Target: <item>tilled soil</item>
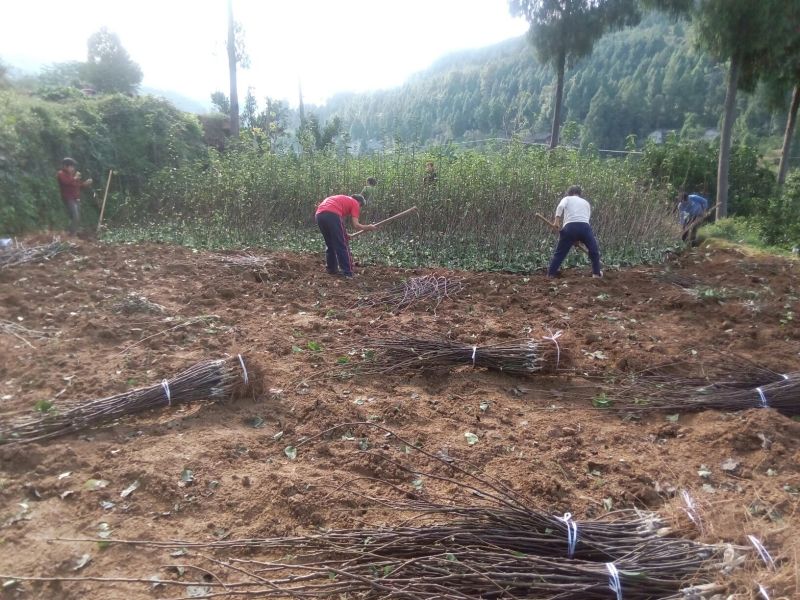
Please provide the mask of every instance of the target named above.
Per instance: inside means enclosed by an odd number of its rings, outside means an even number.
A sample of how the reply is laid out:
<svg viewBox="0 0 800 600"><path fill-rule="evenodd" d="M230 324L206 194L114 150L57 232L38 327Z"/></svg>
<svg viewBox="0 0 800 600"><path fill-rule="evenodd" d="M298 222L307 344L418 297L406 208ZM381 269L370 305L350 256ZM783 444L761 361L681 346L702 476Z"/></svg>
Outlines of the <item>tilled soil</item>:
<svg viewBox="0 0 800 600"><path fill-rule="evenodd" d="M725 360L720 351L739 355L782 373L799 370L798 262L726 248L700 247L663 265L608 271L602 280L592 279L587 270L569 270L559 279L491 273L436 272L463 280L465 290L435 307L422 303L396 314L380 306L357 309L356 302L412 276L434 272L364 266L352 281L326 275L320 255L270 254L265 265L256 269L224 262L231 253L210 253L163 245L109 245L83 242L48 262L0 270L0 324L15 323L29 329L0 333L0 409L4 421L33 412L38 401L87 401L163 380L200 360L241 354L263 391L222 403L171 407L125 418L112 425L42 443L0 445L0 576L180 578L167 551L74 540L97 538L206 541L296 534L321 528L398 523L405 517L370 505L348 481L366 477L389 480L418 494L445 492L445 484L427 480L423 489L375 458L371 451L395 451L384 431L361 424L349 426L302 444L302 440L344 423L375 423L432 452L469 462L483 476L498 480L525 497L530 506L557 514L571 512L576 519L597 517L612 509L637 507L661 512L676 530L699 540L748 546L747 534L758 536L779 564L773 573L754 560L719 581L740 598L755 598L760 583L776 598L800 598L797 533L800 529L800 423L769 409L668 415L653 411L638 417L593 407L591 397L603 392L614 398L606 377L668 363ZM399 375L340 377L359 356L347 354L366 336L440 336L476 345L550 335L557 330L567 370L562 375L521 378L465 367ZM185 597L185 590L141 583L124 585L86 580L59 582L24 581L0 590L0 597L90 599ZM683 513L679 490L686 489L698 504L704 527L700 533ZM140 486L124 498L119 494L136 480ZM733 471L720 467L729 458L739 463ZM286 446L298 446L296 459L285 455ZM91 480L104 480L108 485L93 490ZM479 440L470 446L467 431ZM76 568L87 553L91 561Z"/></svg>

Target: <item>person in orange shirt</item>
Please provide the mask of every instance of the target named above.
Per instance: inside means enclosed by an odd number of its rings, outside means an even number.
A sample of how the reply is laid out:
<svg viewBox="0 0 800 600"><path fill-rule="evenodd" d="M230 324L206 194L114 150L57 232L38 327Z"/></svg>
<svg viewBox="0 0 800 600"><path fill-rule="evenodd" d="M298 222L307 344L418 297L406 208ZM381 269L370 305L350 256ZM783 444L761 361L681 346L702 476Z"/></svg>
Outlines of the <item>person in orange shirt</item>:
<svg viewBox="0 0 800 600"><path fill-rule="evenodd" d="M348 241L349 237L345 228L345 218L350 217L352 225L358 231L369 231L376 230L378 226L359 223L360 210L367 202L361 194L354 194L353 196L339 195L330 196L321 202L316 209L315 220L323 236L326 246L326 252L327 272L332 275L338 275L341 267L341 274L347 277L353 277L353 264Z"/></svg>
<svg viewBox="0 0 800 600"><path fill-rule="evenodd" d="M80 217L80 190L91 185L93 181L92 179L82 180L80 173L76 171L77 164L74 159L67 157L62 160L62 167L57 173L57 180L59 185L61 196L68 214L70 221L70 233L75 236L78 232Z"/></svg>

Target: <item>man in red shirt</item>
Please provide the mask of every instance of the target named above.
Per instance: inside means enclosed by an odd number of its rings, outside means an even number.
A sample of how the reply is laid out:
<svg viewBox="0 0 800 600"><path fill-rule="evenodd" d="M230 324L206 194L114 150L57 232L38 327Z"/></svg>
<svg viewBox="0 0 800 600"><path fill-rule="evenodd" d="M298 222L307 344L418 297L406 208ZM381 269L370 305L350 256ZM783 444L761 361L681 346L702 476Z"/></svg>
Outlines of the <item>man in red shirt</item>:
<svg viewBox="0 0 800 600"><path fill-rule="evenodd" d="M326 250L327 272L333 275L338 275L340 266L342 274L346 277L353 277L353 265L348 242L349 237L346 232L345 225L345 218L350 217L352 225L358 231L369 231L376 230L378 226L359 224L360 209L366 202L363 196L355 193L353 196L341 195L330 196L321 202L316 210L315 219L325 240Z"/></svg>
<svg viewBox="0 0 800 600"><path fill-rule="evenodd" d="M77 163L74 159L67 157L62 160L62 167L57 174L57 178L60 190L61 196L67 210L70 221L70 233L75 236L78 231L80 216L80 189L92 185L92 179L81 180L79 172L76 172Z"/></svg>

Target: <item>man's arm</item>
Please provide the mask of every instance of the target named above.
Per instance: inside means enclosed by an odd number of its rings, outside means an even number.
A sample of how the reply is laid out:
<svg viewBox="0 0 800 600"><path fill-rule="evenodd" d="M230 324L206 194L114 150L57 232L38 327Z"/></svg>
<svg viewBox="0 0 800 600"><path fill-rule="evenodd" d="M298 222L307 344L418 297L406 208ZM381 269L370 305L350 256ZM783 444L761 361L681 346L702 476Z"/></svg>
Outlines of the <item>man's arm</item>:
<svg viewBox="0 0 800 600"><path fill-rule="evenodd" d="M353 228L359 231L373 231L378 229L377 225L363 224L359 223L358 217L352 216L351 220Z"/></svg>
<svg viewBox="0 0 800 600"><path fill-rule="evenodd" d="M557 232L561 230L562 226L563 217L558 215L554 217L553 226L556 232Z"/></svg>

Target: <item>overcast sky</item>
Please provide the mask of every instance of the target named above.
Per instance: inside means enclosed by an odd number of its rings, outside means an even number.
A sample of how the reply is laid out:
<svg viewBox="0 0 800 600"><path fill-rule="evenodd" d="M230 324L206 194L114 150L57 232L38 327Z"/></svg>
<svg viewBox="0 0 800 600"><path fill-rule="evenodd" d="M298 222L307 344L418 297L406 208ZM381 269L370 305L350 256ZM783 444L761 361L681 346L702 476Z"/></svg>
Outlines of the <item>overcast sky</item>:
<svg viewBox="0 0 800 600"><path fill-rule="evenodd" d="M362 91L399 86L409 75L424 69L441 56L453 51L486 46L522 34L528 29L524 20L510 18L507 0L234 0L235 19L243 24L251 66L238 77L242 96L251 85L258 99L268 95L296 104L300 80L306 102L319 103L339 91ZM117 34L133 60L143 68L145 86L173 90L207 104L210 93L218 89L228 93L227 57L225 51L227 0L5 0L0 25L0 60L25 69L55 62L86 59L86 41L90 34L104 25Z"/></svg>

